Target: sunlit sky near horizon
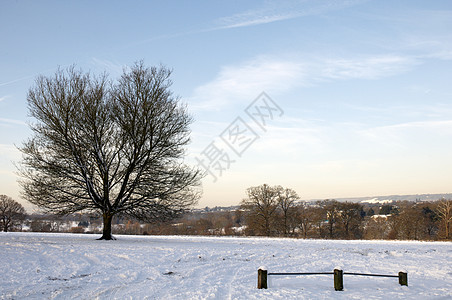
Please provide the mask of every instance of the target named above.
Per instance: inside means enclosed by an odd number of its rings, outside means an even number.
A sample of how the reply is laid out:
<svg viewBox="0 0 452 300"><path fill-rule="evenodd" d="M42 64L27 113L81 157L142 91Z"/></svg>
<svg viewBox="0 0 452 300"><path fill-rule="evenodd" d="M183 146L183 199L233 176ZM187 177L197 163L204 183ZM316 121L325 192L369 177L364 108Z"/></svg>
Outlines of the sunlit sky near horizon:
<svg viewBox="0 0 452 300"><path fill-rule="evenodd" d="M58 67L76 66L96 74L106 71L112 79L117 78L125 67L141 59L149 66L162 64L172 69L173 90L187 106L195 121L192 126L192 142L187 149L187 163L196 166L201 158L206 164L215 152L217 160L211 162L211 174L203 178L203 195L199 202L199 207L237 205L245 196L246 188L266 183L295 189L303 200L397 194L447 193L452 191L452 30L452 1L446 1L127 1L18 1L0 1L0 191L28 206L21 198L14 163L20 161L20 152L15 148L30 136L26 94L39 74L51 76ZM261 92L268 94L267 103L277 108L261 128L246 111L262 104ZM233 128L245 133L233 140L229 134Z"/></svg>

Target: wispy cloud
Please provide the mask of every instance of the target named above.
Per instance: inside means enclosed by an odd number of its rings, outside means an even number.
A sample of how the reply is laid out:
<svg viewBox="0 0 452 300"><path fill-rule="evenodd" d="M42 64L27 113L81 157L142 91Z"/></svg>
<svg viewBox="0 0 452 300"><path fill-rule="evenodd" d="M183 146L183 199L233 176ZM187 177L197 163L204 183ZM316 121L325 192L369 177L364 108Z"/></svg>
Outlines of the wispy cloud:
<svg viewBox="0 0 452 300"><path fill-rule="evenodd" d="M24 76L20 78L13 79L5 82L0 83L0 87L5 86L19 82L24 80L28 80L33 78L37 76L36 75L35 73L34 75Z"/></svg>
<svg viewBox="0 0 452 300"><path fill-rule="evenodd" d="M408 7L402 11L398 10L390 11L386 14L377 13L371 14L366 14L366 17L379 23L383 26L389 26L394 29L388 34L387 32L382 39L372 41L377 49L381 47L389 51L407 51L418 56L420 59L431 58L446 60L452 60L452 35L450 29L452 25L452 10L448 9L439 10L425 9L413 8Z"/></svg>
<svg viewBox="0 0 452 300"><path fill-rule="evenodd" d="M449 32L445 33L436 33L432 30L429 34L407 34L399 43L403 44L397 48L404 50L411 51L417 53L417 57L421 59L428 59L430 58L444 60L452 60L452 36ZM449 22L449 26L452 26L452 22ZM443 27L448 27L446 25Z"/></svg>
<svg viewBox="0 0 452 300"><path fill-rule="evenodd" d="M410 69L421 62L411 57L395 55L381 55L379 56L348 59L328 59L323 62L319 74L321 78L334 79L376 79L390 76L404 72Z"/></svg>
<svg viewBox="0 0 452 300"><path fill-rule="evenodd" d="M280 0L278 1L267 1L261 6L229 16L221 17L212 21L206 27L159 35L120 46L118 49L126 49L161 40L171 39L203 33L242 27L255 26L307 16L320 14L360 4L369 0L288 0Z"/></svg>
<svg viewBox="0 0 452 300"><path fill-rule="evenodd" d="M223 67L220 71L216 78L212 81L195 89L193 98L194 102L191 107L196 110L219 110L227 104L233 102L251 101L257 95L264 90L270 93L279 92L290 89L293 85L298 85L302 79L303 75L303 65L293 61L275 58L261 56L241 64Z"/></svg>
<svg viewBox="0 0 452 300"><path fill-rule="evenodd" d="M4 101L9 98L11 97L8 95L7 95L5 96L0 97L0 102Z"/></svg>
<svg viewBox="0 0 452 300"><path fill-rule="evenodd" d="M50 71L54 71L58 68L56 67L52 67L54 68L51 68L43 70L40 72L25 76L7 81L2 83L1 81L0 83L0 87L5 86L19 82L26 80L29 80L35 78L40 75L44 75L50 72ZM65 64L67 65L62 65L58 67L63 68L70 66L72 64Z"/></svg>
<svg viewBox="0 0 452 300"><path fill-rule="evenodd" d="M0 126L1 124L5 125L9 125L11 124L18 125L22 125L27 126L26 122L25 122L21 120L17 120L4 118L0 118Z"/></svg>
<svg viewBox="0 0 452 300"><path fill-rule="evenodd" d="M230 16L220 18L215 22L219 25L213 29L226 29L251 26L264 24L297 18L305 16L320 14L328 11L335 10L358 4L365 1L342 1L321 0L317 1L271 1L265 2L263 6Z"/></svg>
<svg viewBox="0 0 452 300"><path fill-rule="evenodd" d="M403 146L404 148L419 144L421 141L424 145L429 143L428 141L433 137L437 142L441 136L443 140L449 140L452 135L452 120L431 120L429 121L419 121L400 123L391 125L375 127L359 131L358 134L366 141L370 143L377 144L381 147L387 146L392 147L396 147Z"/></svg>
<svg viewBox="0 0 452 300"><path fill-rule="evenodd" d="M124 65L123 64L113 61L110 60L93 57L92 59L91 57L91 64L95 66L96 68L100 70L105 71L110 74L116 76L121 75L124 67Z"/></svg>
<svg viewBox="0 0 452 300"><path fill-rule="evenodd" d="M446 134L452 135L452 120L443 120L439 121L421 121L401 123L387 126L383 126L372 129L375 131L395 131L415 129L421 129L434 130L438 133L439 132L448 133Z"/></svg>
<svg viewBox="0 0 452 300"><path fill-rule="evenodd" d="M219 110L229 105L252 99L258 94L263 91L273 94L285 92L297 87L315 85L325 81L334 80L346 80L355 79L372 80L395 75L409 70L422 62L412 57L393 55L380 55L355 58L325 58L319 57L308 59L299 56L286 58L273 56L261 56L242 63L223 67L218 74L215 79L195 89L191 101L191 108L197 110Z"/></svg>

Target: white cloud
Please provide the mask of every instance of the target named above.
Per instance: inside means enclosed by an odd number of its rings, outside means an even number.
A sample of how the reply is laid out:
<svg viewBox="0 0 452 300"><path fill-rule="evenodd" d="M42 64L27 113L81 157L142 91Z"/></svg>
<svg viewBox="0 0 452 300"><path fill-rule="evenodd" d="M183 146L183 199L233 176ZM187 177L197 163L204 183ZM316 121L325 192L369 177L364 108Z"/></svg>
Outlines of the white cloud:
<svg viewBox="0 0 452 300"><path fill-rule="evenodd" d="M121 74L122 74L124 66L125 65L120 64L120 63L104 59L101 59L93 57L91 60L94 65L98 68L103 71L105 71L111 75L117 76Z"/></svg>
<svg viewBox="0 0 452 300"><path fill-rule="evenodd" d="M6 82L0 83L0 87L5 86L16 83L16 82L20 82L21 81L30 79L36 76L37 75L29 75L31 76L26 76L19 78L11 80Z"/></svg>
<svg viewBox="0 0 452 300"><path fill-rule="evenodd" d="M249 12L247 13L243 13L228 17L222 18L217 22L224 24L218 28L224 29L250 26L257 25L279 21L293 18L298 16L292 13L283 14L267 15L265 14L261 15L256 12Z"/></svg>
<svg viewBox="0 0 452 300"><path fill-rule="evenodd" d="M219 110L229 103L235 103L243 101L251 101L263 91L270 93L285 91L295 85L299 85L303 77L303 68L302 64L292 61L262 56L238 65L223 67L220 71L216 78L212 81L195 89L192 99L196 102L190 108L197 110Z"/></svg>
<svg viewBox="0 0 452 300"><path fill-rule="evenodd" d="M418 60L410 57L394 55L383 55L381 56L367 57L351 59L328 59L324 61L320 71L320 78L335 79L376 79L390 76L407 71L414 66L420 63Z"/></svg>
<svg viewBox="0 0 452 300"><path fill-rule="evenodd" d="M430 57L435 58L441 59L444 60L452 60L452 49L443 49L445 50L440 50L429 55Z"/></svg>
<svg viewBox="0 0 452 300"><path fill-rule="evenodd" d="M364 140L376 145L383 147L409 148L413 150L412 146L419 147L423 147L426 145L434 145L438 146L446 144L449 145L450 138L452 135L452 120L439 120L437 121L424 121L408 122L385 126L380 126L364 130L358 131L358 134L364 138Z"/></svg>
<svg viewBox="0 0 452 300"><path fill-rule="evenodd" d="M244 27L264 24L307 16L319 14L362 3L364 1L334 1L328 0L306 1L287 1L268 1L261 7L226 17L220 18L215 22L220 25L212 30Z"/></svg>
<svg viewBox="0 0 452 300"><path fill-rule="evenodd" d="M0 124L3 123L3 124L7 124L22 125L27 126L26 122L25 122L22 120L17 120L4 118L0 118Z"/></svg>
<svg viewBox="0 0 452 300"><path fill-rule="evenodd" d="M429 35L408 35L404 38L400 47L402 49L406 49L410 51L415 51L419 54L416 55L421 59L426 59L430 58L444 60L452 60L452 35L448 34L434 34L430 32Z"/></svg>
<svg viewBox="0 0 452 300"><path fill-rule="evenodd" d="M413 130L411 129L419 130L417 129L430 130L437 132L435 133L440 133L452 135L452 120L444 120L440 121L425 121L409 122L376 128L376 130L392 131Z"/></svg>
<svg viewBox="0 0 452 300"><path fill-rule="evenodd" d="M259 94L264 91L272 95L288 91L296 87L314 85L326 80L375 79L391 76L408 71L415 66L421 63L419 60L409 57L393 55L381 55L356 58L328 58L318 57L314 58L296 57L259 56L243 63L235 65L223 67L215 79L203 85L196 88L191 99L191 108L195 110L219 110L228 105L245 101L250 102Z"/></svg>
<svg viewBox="0 0 452 300"><path fill-rule="evenodd" d="M7 96L0 97L0 102L1 102L11 97L9 95L5 95Z"/></svg>
<svg viewBox="0 0 452 300"><path fill-rule="evenodd" d="M432 129L436 130L443 129L451 134L452 134L452 120L444 120L440 121L423 121L409 122L391 125L387 126L383 126L375 128L374 130L391 130L410 129L414 129L425 128Z"/></svg>

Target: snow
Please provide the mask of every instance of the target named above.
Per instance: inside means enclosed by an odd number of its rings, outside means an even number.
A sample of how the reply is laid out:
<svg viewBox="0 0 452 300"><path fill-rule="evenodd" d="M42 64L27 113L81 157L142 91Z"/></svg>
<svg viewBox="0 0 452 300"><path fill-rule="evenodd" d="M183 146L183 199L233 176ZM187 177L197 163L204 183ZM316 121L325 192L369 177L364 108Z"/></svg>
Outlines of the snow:
<svg viewBox="0 0 452 300"><path fill-rule="evenodd" d="M384 298L413 299L452 299L452 242L341 241L264 238L162 236L118 236L116 241L97 241L95 235L34 233L0 233L0 299L380 299ZM269 272L331 272L339 265L344 272L352 272L397 275L399 271L408 271L408 286L399 286L397 278L371 277L344 275L344 291L334 291L332 275L295 276L269 276L268 289L257 290L257 269L265 265Z"/></svg>
<svg viewBox="0 0 452 300"><path fill-rule="evenodd" d="M389 199L383 200L381 200L377 198L373 198L373 199L366 200L362 200L361 203L378 204L388 204L393 202L394 201Z"/></svg>

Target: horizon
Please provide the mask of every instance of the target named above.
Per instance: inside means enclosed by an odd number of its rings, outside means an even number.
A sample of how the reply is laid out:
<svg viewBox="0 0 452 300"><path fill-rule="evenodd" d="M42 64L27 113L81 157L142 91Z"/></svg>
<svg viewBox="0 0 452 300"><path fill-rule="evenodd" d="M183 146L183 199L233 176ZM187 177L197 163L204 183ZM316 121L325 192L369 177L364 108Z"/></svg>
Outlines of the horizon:
<svg viewBox="0 0 452 300"><path fill-rule="evenodd" d="M340 202L353 202L371 204L380 204L385 201L389 200L393 202L405 201L409 201L413 202L417 201L426 202L435 202L440 201L444 198L449 200L452 199L452 193L443 193L441 194L425 194L403 195L384 195L374 196L350 197L336 198L308 199L299 199L296 201L297 203L304 202L314 202L326 200L334 200ZM212 209L217 208L224 208L239 207L241 206L240 202L236 203L237 204L232 203L229 205L213 205L211 206L207 205L201 206L198 204L187 210L203 210L206 208ZM29 206L25 207L27 214L35 214L52 215L52 213L47 213L43 211L39 211L39 208L35 206ZM401 200L399 199L395 200L390 197L405 197L406 199ZM68 215L81 214L91 214L84 212L79 212ZM374 203L365 202L371 200L378 200ZM431 196L441 196L438 198L428 198ZM414 197L420 197L418 199L408 199Z"/></svg>
<svg viewBox="0 0 452 300"><path fill-rule="evenodd" d="M263 184L278 185L295 190L302 200L371 197L366 195L448 194L452 192L449 171L452 167L452 157L449 152L452 146L452 33L452 1L405 1L394 3L390 1L296 1L253 1L237 3L233 6L219 1L171 2L68 2L50 1L42 3L31 1L4 2L0 3L0 31L3 45L0 55L0 191L30 209L31 205L21 198L14 165L20 161L21 153L15 148L31 137L26 96L38 75L52 76L58 68L72 65L95 74L107 73L115 80L126 66L142 59L147 66L162 64L173 69L171 90L178 95L195 119L185 162L192 166L209 165L208 174L203 180L203 195L196 207L237 205L245 197L247 188ZM207 151L215 149L224 160L208 162ZM246 133L233 136L235 130Z"/></svg>

